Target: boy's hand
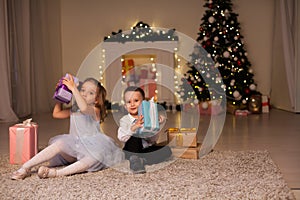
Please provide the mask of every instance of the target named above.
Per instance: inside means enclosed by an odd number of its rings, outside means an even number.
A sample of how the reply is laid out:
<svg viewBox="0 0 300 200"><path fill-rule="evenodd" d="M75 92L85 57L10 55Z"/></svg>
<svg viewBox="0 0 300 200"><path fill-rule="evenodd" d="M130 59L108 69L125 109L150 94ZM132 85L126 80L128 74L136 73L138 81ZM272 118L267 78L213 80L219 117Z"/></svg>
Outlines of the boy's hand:
<svg viewBox="0 0 300 200"><path fill-rule="evenodd" d="M132 128L131 126L131 131L135 132L137 129L142 127L144 122L143 119L143 115L139 115L135 123L136 124L133 124Z"/></svg>
<svg viewBox="0 0 300 200"><path fill-rule="evenodd" d="M166 117L162 115L160 115L159 118L159 122L160 124L165 122L166 121Z"/></svg>

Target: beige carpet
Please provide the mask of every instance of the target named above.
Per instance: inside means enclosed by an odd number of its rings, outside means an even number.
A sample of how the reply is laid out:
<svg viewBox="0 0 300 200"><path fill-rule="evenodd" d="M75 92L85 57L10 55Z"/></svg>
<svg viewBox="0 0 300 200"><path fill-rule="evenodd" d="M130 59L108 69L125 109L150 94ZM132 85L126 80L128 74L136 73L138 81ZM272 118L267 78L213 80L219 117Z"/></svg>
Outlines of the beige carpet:
<svg viewBox="0 0 300 200"><path fill-rule="evenodd" d="M122 163L118 168L110 169L92 173L87 173L64 177L49 179L39 179L35 173L30 177L20 181L14 181L9 179L11 172L19 166L8 164L8 156L1 155L0 160L0 170L1 176L0 181L0 199L111 199L215 199L295 199L293 194L282 177L281 172L271 158L268 152L264 151L233 152L231 151L221 152L215 151L204 157L198 160L188 160L178 159L155 165L147 166L148 173L135 175L129 172L128 167L128 162Z"/></svg>

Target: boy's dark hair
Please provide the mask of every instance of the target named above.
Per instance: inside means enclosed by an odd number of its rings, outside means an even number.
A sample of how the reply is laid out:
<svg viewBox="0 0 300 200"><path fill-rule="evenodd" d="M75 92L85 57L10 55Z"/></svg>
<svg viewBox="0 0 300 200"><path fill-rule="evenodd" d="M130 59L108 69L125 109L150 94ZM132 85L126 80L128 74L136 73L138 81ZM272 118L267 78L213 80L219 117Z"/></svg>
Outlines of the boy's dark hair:
<svg viewBox="0 0 300 200"><path fill-rule="evenodd" d="M126 88L124 92L124 96L127 92L131 91L136 92L140 92L141 96L142 94L143 99L145 99L145 93L143 89L139 87L135 86L130 86Z"/></svg>

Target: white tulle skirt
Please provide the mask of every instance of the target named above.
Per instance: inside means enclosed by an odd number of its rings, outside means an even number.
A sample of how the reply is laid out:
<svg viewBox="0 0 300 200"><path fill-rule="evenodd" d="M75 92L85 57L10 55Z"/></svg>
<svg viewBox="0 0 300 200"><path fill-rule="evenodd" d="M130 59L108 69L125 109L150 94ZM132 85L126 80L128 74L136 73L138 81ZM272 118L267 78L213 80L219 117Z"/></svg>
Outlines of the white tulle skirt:
<svg viewBox="0 0 300 200"><path fill-rule="evenodd" d="M66 154L79 160L83 159L84 157L88 157L93 158L96 162L86 171L97 171L107 167L111 167L123 161L124 159L124 154L122 150L113 140L113 139L102 133L98 133L90 136L79 136L71 134L64 134L56 136L50 139L49 144L52 144L56 142L60 142L59 143L62 153ZM64 165L68 163L59 155L58 155L50 161L51 165Z"/></svg>

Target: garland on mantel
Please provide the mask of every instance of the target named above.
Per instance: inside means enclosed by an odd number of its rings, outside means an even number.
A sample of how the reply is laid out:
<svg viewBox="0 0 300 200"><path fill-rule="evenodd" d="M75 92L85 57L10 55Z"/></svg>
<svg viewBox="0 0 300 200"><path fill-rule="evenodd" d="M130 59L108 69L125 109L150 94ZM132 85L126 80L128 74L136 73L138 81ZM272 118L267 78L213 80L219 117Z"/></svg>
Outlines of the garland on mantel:
<svg viewBox="0 0 300 200"><path fill-rule="evenodd" d="M119 42L123 43L128 42L142 41L146 42L165 41L178 41L178 36L175 35L175 29L170 29L166 31L162 30L159 30L155 31L147 24L141 21L134 26L129 34L125 34L121 29L117 32L112 32L112 34L113 35L104 37L104 42Z"/></svg>

